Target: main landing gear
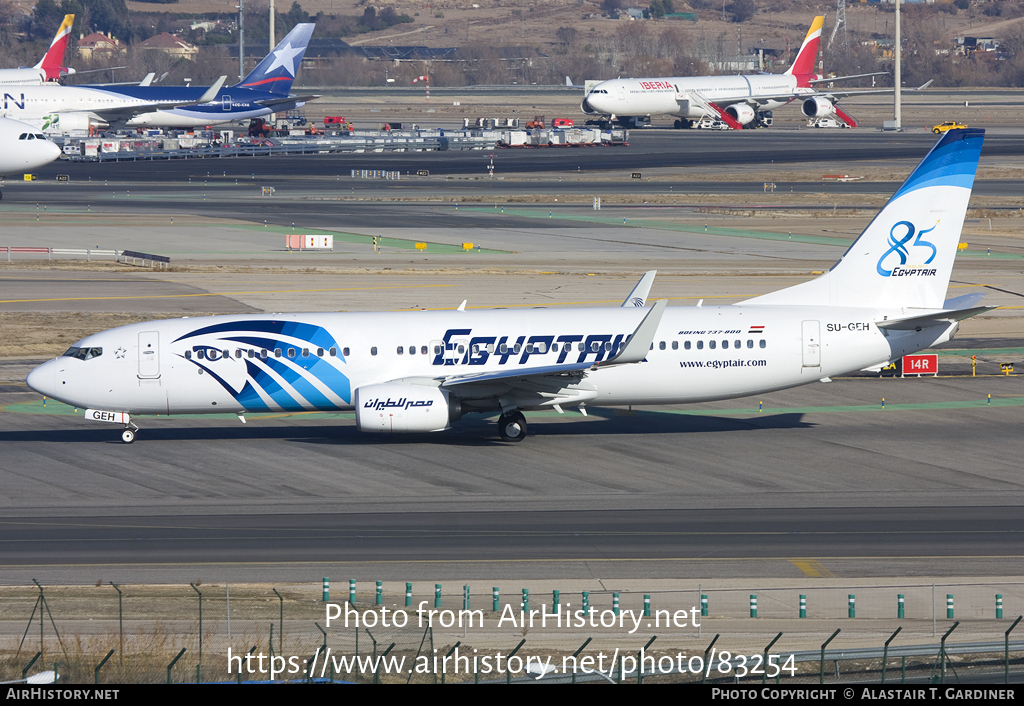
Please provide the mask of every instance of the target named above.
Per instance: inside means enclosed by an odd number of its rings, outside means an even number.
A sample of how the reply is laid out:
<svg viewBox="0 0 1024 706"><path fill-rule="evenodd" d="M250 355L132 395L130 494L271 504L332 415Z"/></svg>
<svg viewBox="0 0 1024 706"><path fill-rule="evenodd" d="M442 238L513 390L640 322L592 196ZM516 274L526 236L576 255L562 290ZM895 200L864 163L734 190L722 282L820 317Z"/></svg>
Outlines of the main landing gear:
<svg viewBox="0 0 1024 706"><path fill-rule="evenodd" d="M503 414L499 417L498 424L499 435L503 441L512 442L518 442L523 440L527 434L527 424L524 415L517 410L514 410Z"/></svg>
<svg viewBox="0 0 1024 706"><path fill-rule="evenodd" d="M135 436L139 429L135 424L130 422L123 430L121 436L122 442L126 444L130 444L134 442Z"/></svg>

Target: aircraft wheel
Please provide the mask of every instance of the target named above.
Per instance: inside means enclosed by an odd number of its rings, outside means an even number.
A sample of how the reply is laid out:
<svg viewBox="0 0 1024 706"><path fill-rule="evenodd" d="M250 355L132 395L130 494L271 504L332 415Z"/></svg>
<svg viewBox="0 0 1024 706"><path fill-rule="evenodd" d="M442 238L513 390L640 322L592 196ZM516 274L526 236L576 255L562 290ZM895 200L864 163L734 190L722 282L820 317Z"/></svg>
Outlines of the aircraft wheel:
<svg viewBox="0 0 1024 706"><path fill-rule="evenodd" d="M678 119L674 121L674 129L682 129L682 121Z"/></svg>
<svg viewBox="0 0 1024 706"><path fill-rule="evenodd" d="M130 429L124 429L121 435L122 442L126 444L130 444L134 442L135 438L135 432Z"/></svg>
<svg viewBox="0 0 1024 706"><path fill-rule="evenodd" d="M516 411L506 414L502 414L499 418L498 425L499 435L503 441L514 442L518 442L523 440L527 434L527 426L525 418L522 413Z"/></svg>

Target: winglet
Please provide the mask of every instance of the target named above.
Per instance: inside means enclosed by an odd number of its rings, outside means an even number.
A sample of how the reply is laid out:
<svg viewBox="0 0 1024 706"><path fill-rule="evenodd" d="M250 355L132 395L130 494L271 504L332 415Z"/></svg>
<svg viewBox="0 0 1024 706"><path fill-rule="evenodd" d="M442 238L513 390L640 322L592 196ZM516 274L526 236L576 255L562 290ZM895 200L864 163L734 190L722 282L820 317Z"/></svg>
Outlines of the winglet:
<svg viewBox="0 0 1024 706"><path fill-rule="evenodd" d="M922 91L927 89L928 88L933 84L934 80L935 79L930 79L930 80L920 86L916 89L913 89L917 91Z"/></svg>
<svg viewBox="0 0 1024 706"><path fill-rule="evenodd" d="M657 300L646 315L620 352L608 360L595 364L595 367L606 367L610 365L637 363L643 361L648 353L652 344L667 304L667 300Z"/></svg>
<svg viewBox="0 0 1024 706"><path fill-rule="evenodd" d="M468 300L464 300L459 306L457 309L458 311L463 312L465 311L465 308L468 302Z"/></svg>
<svg viewBox="0 0 1024 706"><path fill-rule="evenodd" d="M197 102L199 104L203 104L208 103L215 99L222 86L223 86L226 80L226 75L222 75L214 84L209 87L205 93L201 96Z"/></svg>
<svg viewBox="0 0 1024 706"><path fill-rule="evenodd" d="M620 306L624 308L631 307L641 308L646 306L646 300L650 292L657 270L647 271Z"/></svg>

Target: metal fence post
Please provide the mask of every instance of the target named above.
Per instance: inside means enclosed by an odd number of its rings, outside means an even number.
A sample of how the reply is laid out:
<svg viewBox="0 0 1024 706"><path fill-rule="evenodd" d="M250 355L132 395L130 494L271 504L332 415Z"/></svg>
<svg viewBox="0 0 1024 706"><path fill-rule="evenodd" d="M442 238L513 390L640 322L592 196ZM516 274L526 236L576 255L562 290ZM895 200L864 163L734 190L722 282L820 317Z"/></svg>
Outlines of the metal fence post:
<svg viewBox="0 0 1024 706"><path fill-rule="evenodd" d="M186 652L186 648L183 647L174 659L168 664L167 669L167 685L172 683L171 673L174 666L184 654ZM239 678L240 680L241 671L239 673Z"/></svg>
<svg viewBox="0 0 1024 706"><path fill-rule="evenodd" d="M23 681L27 680L27 673L28 671L38 659L43 655L41 651L36 653L36 654L28 664L23 668L22 673L22 679Z"/></svg>
<svg viewBox="0 0 1024 706"><path fill-rule="evenodd" d="M118 593L119 611L119 640L120 658L123 662L123 616L122 593L121 589L111 581L109 585L113 586Z"/></svg>
<svg viewBox="0 0 1024 706"><path fill-rule="evenodd" d="M278 592L276 588L272 588L273 591L279 599L279 644L278 646L279 652L283 653L283 596Z"/></svg>
<svg viewBox="0 0 1024 706"><path fill-rule="evenodd" d="M571 683L574 684L576 683L576 679L577 663L576 659L581 652L587 647L592 640L589 636L586 641L574 652L572 656L573 662L573 671L571 679Z"/></svg>
<svg viewBox="0 0 1024 706"><path fill-rule="evenodd" d="M643 657L646 651L657 638L655 634L638 653L637 660L638 664L637 673L637 683L638 685L643 683Z"/></svg>
<svg viewBox="0 0 1024 706"><path fill-rule="evenodd" d="M1004 655L1005 659L1004 679L1004 683L1009 684L1009 636L1011 632L1024 617L1024 615L1018 617L1010 627L1004 632L1005 647L1005 651Z"/></svg>
<svg viewBox="0 0 1024 706"><path fill-rule="evenodd" d="M841 629L837 629L821 646L820 668L819 681L820 684L824 684L824 676L825 650L827 646L841 631Z"/></svg>
<svg viewBox="0 0 1024 706"><path fill-rule="evenodd" d="M525 643L525 638L520 641L520 642L508 656L506 659L506 683L509 684L511 683L511 672L508 667L509 661L519 650ZM522 589L525 591L528 589Z"/></svg>
<svg viewBox="0 0 1024 706"><path fill-rule="evenodd" d="M780 639L783 634L784 633L780 631L777 635L765 648L763 654L762 666L764 667L762 675L762 684L766 684L768 659L768 653L772 646Z"/></svg>
<svg viewBox="0 0 1024 706"><path fill-rule="evenodd" d="M946 665L946 659L945 642L948 637L956 628L959 624L959 620L953 624L953 626L942 636L940 643L940 665L941 669L940 676L940 683L944 684Z"/></svg>
<svg viewBox="0 0 1024 706"><path fill-rule="evenodd" d="M101 669L106 663L113 654L114 654L115 650L111 649L103 659L94 669L94 684L99 684L98 677L99 679L99 673Z"/></svg>
<svg viewBox="0 0 1024 706"><path fill-rule="evenodd" d="M720 636L720 634L716 634L704 652L703 667L701 675L701 684L705 684L706 677L710 672L711 667L708 663L708 659L709 653L711 653L715 644Z"/></svg>
<svg viewBox="0 0 1024 706"><path fill-rule="evenodd" d="M203 625L202 616L202 594L196 586L191 582L190 585L199 596L199 663L201 666L202 660Z"/></svg>
<svg viewBox="0 0 1024 706"><path fill-rule="evenodd" d="M887 663L887 654L889 645L896 636L901 630L903 626L899 626L884 644L882 667L881 683L885 683Z"/></svg>

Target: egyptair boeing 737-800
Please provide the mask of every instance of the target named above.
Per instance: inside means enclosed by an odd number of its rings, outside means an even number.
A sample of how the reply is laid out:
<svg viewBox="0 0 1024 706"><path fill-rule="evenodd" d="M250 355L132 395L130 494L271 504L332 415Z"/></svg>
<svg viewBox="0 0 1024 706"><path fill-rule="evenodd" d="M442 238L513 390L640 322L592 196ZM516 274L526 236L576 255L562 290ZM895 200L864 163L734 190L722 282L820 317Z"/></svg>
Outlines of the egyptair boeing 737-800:
<svg viewBox="0 0 1024 706"><path fill-rule="evenodd" d="M523 411L634 404L657 405L719 400L779 390L862 369L877 369L900 357L951 339L962 320L991 308L975 306L980 294L944 301L982 147L983 130L952 130L943 136L844 255L827 273L807 282L732 305L667 308L665 300L646 306L653 273L648 273L620 307L553 309L244 315L166 320L124 326L85 337L61 356L32 370L26 383L38 393L87 410L86 419L124 424L123 441L135 440L134 414L237 413L296 411L354 411L358 430L383 433L443 431L467 412L499 412L498 432L505 441L520 441L528 431Z"/></svg>
<svg viewBox="0 0 1024 706"><path fill-rule="evenodd" d="M867 74L834 78L823 78L814 71L824 16L815 18L791 67L783 74L754 74L748 75L617 79L587 83L581 109L585 114L607 116L609 120L628 124L629 118L662 114L676 116L675 127L690 127L693 122L708 117L720 120L732 129L763 125L768 112L797 100L802 102L802 112L809 118L834 117L851 127L857 127L856 121L836 104L840 98L864 93L887 92L893 89L818 90L818 84L881 74Z"/></svg>

